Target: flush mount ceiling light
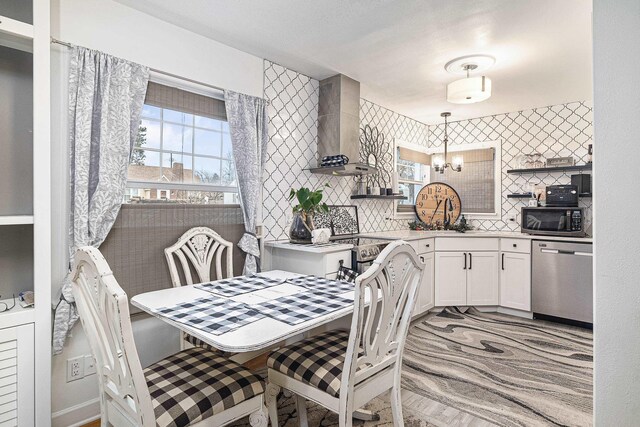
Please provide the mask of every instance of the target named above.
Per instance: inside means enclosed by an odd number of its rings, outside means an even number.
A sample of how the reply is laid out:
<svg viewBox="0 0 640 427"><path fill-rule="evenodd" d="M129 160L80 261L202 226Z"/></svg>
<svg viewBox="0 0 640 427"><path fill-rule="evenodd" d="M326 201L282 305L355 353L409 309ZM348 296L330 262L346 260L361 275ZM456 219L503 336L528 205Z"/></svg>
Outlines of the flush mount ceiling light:
<svg viewBox="0 0 640 427"><path fill-rule="evenodd" d="M491 95L491 80L485 76L470 77L470 72L481 72L490 68L495 62L495 58L488 55L473 55L457 58L448 62L444 68L449 72L455 74L466 74L466 78L455 81L447 85L447 101L451 103L460 104L468 104L480 102L488 99Z"/></svg>

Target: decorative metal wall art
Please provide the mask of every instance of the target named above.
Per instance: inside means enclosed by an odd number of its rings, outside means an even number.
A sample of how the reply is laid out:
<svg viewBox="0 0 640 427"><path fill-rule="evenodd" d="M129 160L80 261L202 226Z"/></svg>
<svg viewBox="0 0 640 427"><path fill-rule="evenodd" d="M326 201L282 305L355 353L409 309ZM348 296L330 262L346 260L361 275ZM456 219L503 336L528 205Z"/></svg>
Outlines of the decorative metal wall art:
<svg viewBox="0 0 640 427"><path fill-rule="evenodd" d="M377 168L378 172L365 177L366 181L368 187L374 187L383 188L391 186L391 172L393 168L392 162L393 158L390 147L389 142L385 140L384 134L379 131L377 127L372 127L367 123L360 131L360 151L361 161Z"/></svg>

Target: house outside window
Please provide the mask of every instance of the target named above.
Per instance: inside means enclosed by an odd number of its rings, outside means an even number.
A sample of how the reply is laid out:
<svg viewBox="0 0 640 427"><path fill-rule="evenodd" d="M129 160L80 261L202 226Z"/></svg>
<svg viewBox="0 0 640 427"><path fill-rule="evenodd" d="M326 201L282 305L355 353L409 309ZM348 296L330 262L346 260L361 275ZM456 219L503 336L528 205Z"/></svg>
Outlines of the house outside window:
<svg viewBox="0 0 640 427"><path fill-rule="evenodd" d="M239 204L239 198L228 125L224 107L224 101L156 83L150 81L142 114L138 135L134 145L128 170L128 181L125 202L132 203L223 204Z"/></svg>

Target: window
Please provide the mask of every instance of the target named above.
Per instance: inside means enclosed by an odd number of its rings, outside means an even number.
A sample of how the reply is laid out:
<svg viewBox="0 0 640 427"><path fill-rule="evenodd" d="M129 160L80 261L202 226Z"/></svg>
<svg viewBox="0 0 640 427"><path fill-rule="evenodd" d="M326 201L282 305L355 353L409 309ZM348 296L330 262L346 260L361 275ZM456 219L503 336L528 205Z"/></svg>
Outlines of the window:
<svg viewBox="0 0 640 427"><path fill-rule="evenodd" d="M398 180L398 188L407 199L398 201L396 211L402 213L413 215L416 195L429 179L430 167L431 160L425 149L418 146L413 146L399 141L396 146L396 169Z"/></svg>
<svg viewBox="0 0 640 427"><path fill-rule="evenodd" d="M432 170L432 181L437 181L447 183L457 191L460 197L462 205L462 213L474 218L498 218L500 214L500 201L501 191L499 170L496 166L501 163L496 161L497 150L495 146L488 146L484 148L472 148L464 146L465 149L451 153L463 157L463 167L461 172L456 172L447 168L444 173L438 173ZM447 161L451 161L450 157Z"/></svg>
<svg viewBox="0 0 640 427"><path fill-rule="evenodd" d="M396 217L413 217L416 193L428 182L443 182L452 186L459 194L462 204L462 213L472 218L481 219L499 219L501 214L501 178L500 174L501 156L500 149L501 145L499 141L490 141L485 143L461 145L450 147L447 161L450 162L454 154L463 158L463 168L461 172L456 172L448 169L442 174L434 170L431 166L431 156L441 153L440 149L426 149L400 142L397 143L395 154L399 188L408 199L396 203Z"/></svg>
<svg viewBox="0 0 640 427"><path fill-rule="evenodd" d="M237 184L228 125L224 109L224 101L151 82L148 89L137 138L134 145L128 172L128 186L124 201L131 203L145 203L232 204L239 204Z"/></svg>

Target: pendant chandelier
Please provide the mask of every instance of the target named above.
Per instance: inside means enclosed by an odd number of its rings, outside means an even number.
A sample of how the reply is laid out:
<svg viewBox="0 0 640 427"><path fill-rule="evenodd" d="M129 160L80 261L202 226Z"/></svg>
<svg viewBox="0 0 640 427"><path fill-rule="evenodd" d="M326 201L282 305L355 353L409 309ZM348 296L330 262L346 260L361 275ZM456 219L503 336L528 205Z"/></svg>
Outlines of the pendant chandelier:
<svg viewBox="0 0 640 427"><path fill-rule="evenodd" d="M459 155L453 157L451 163L447 162L448 146L448 122L447 118L451 116L451 112L444 112L439 115L444 118L444 137L443 141L444 145L444 155L434 155L432 158L432 166L435 170L437 172L444 174L445 170L448 168L457 172L461 172L463 165L463 157Z"/></svg>

